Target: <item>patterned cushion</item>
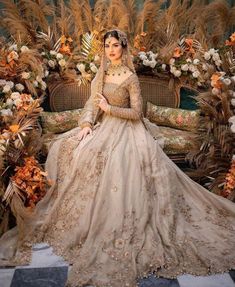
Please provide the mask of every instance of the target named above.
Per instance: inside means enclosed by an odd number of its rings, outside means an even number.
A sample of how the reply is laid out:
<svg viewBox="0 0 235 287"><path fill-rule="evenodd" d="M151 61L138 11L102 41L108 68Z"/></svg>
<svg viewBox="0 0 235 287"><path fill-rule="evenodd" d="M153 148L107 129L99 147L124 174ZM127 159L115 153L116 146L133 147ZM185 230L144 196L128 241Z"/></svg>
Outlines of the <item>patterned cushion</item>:
<svg viewBox="0 0 235 287"><path fill-rule="evenodd" d="M196 110L192 111L176 108L172 108L160 106L153 105L152 103L148 102L147 104L147 108L146 117L152 122L160 126L163 126L170 127L182 130L192 131L196 131L199 123L200 114L200 110Z"/></svg>
<svg viewBox="0 0 235 287"><path fill-rule="evenodd" d="M41 122L43 130L43 133L47 133L50 132L58 134L56 133L61 133L69 130L78 126L78 120L81 114L82 109L74 109L76 110L71 110L60 112L42 112L41 115Z"/></svg>
<svg viewBox="0 0 235 287"><path fill-rule="evenodd" d="M198 135L197 134L193 132L180 130L168 127L159 126L159 131L162 136L163 134L164 140L164 151L169 155L182 154L186 154L191 150L195 148L199 145Z"/></svg>

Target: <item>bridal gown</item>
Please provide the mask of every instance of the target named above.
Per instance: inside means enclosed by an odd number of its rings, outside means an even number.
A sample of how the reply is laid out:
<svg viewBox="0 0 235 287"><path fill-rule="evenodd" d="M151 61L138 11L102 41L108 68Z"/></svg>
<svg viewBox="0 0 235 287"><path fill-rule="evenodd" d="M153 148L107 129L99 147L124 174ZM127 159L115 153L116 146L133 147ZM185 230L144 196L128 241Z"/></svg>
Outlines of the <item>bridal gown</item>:
<svg viewBox="0 0 235 287"><path fill-rule="evenodd" d="M93 132L82 141L78 140L79 127L65 133L51 145L46 163L47 175L53 182L47 194L37 207L42 213L38 215L34 228L30 229L30 220L24 219L25 226L21 236L28 237L18 250L18 259L24 261L28 255L28 249L35 242L48 242L53 248L56 254L62 255L72 266L69 276L68 286L80 286L91 285L99 287L113 287L136 286L136 280L152 271L158 276L172 278L184 273L202 275L227 271L235 266L235 204L226 199L211 193L185 175L165 154L160 146L150 133L143 122L141 115L142 104L138 79L135 73L120 84L104 83L103 93L111 106L110 114L103 113L93 128Z"/></svg>

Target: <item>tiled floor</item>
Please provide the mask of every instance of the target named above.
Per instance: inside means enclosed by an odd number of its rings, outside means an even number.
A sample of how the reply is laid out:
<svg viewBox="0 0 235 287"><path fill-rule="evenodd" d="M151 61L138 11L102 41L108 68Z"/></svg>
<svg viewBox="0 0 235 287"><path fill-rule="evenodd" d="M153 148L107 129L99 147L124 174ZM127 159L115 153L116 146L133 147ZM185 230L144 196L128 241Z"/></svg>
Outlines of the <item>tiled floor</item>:
<svg viewBox="0 0 235 287"><path fill-rule="evenodd" d="M44 244L39 244L34 247L33 252L32 261L30 265L13 268L0 268L0 287L64 287L67 278L68 270L68 264L60 257L53 255L52 248ZM153 276L149 276L148 278L144 279L139 282L139 287L235 287L235 271L231 271L230 273L219 274L205 277L201 276L183 275L173 280L162 278L156 278Z"/></svg>

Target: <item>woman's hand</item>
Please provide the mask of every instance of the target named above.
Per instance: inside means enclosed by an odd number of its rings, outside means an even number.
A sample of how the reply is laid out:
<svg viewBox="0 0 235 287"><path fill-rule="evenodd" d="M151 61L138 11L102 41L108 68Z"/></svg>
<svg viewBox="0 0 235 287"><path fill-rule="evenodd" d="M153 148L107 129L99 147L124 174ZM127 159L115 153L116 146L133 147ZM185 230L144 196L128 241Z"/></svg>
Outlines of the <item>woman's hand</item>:
<svg viewBox="0 0 235 287"><path fill-rule="evenodd" d="M88 134L92 134L92 129L89 127L84 127L78 134L78 140L80 140L85 139L85 138Z"/></svg>
<svg viewBox="0 0 235 287"><path fill-rule="evenodd" d="M97 106L98 105L99 108L105 112L108 112L110 107L110 106L107 101L106 99L102 94L98 93L97 94L99 98Z"/></svg>

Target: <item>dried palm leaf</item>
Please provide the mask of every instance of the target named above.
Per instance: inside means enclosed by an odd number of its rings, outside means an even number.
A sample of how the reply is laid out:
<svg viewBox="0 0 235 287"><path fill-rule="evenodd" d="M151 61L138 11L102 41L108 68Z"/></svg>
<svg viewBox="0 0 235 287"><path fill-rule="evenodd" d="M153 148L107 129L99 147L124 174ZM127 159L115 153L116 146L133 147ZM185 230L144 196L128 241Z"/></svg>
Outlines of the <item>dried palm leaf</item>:
<svg viewBox="0 0 235 287"><path fill-rule="evenodd" d="M36 31L30 26L30 22L29 22L23 17L22 16L22 12L19 8L17 4L16 5L13 1L5 0L1 0L0 2L3 6L2 13L2 19L1 26L5 29L8 34L8 35L13 37L17 43L22 42L27 44L29 43L30 44L35 43L36 35Z"/></svg>

